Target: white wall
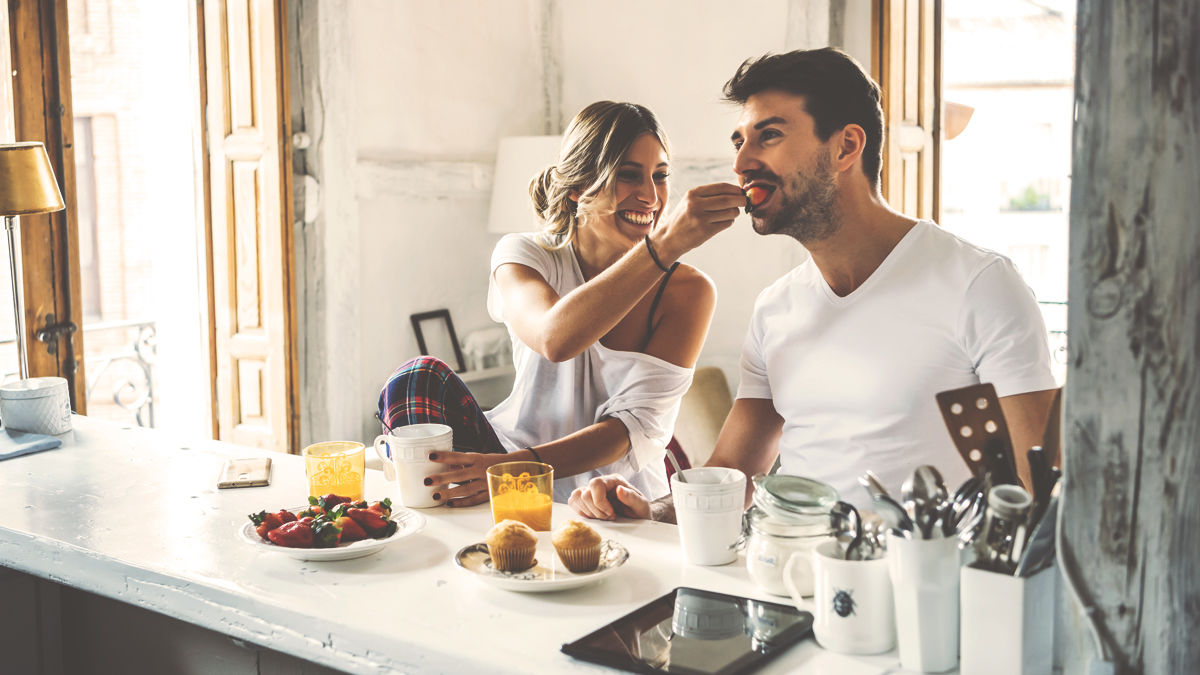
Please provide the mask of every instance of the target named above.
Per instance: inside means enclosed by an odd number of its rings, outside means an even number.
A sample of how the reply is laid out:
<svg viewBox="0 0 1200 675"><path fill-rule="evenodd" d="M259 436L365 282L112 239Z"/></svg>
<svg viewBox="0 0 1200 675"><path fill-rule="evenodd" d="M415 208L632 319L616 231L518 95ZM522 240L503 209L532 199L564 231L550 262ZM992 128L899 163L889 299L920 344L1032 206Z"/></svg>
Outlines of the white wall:
<svg viewBox="0 0 1200 675"><path fill-rule="evenodd" d="M322 77L338 77L339 98L323 97L325 118L343 118L342 132L327 133L318 141L326 147L341 143L354 150L352 176L326 176L322 194L353 192L353 207L325 219L356 219L342 227L328 226L328 239L345 259L325 263L354 273L349 288L358 308L352 325L332 324L328 332L355 336L330 353L330 368L356 363L357 373L345 379L351 389L320 394L349 414L309 428L314 436L372 437L378 428L372 418L379 389L393 367L418 353L409 314L448 307L459 336L493 325L484 308L490 251L498 237L485 231L497 141L503 136L559 133L577 110L596 99L630 100L650 106L663 122L674 146L672 195L706 182L734 180L728 139L737 107L720 102L721 87L745 58L828 43L830 0L659 0L615 0L603 3L544 0L475 1L359 0L321 4L323 20L344 24L344 31L322 31L322 36L341 34L349 54L340 77L322 64ZM791 239L757 237L745 217L686 260L712 275L719 290L718 308L700 365L721 365L736 385L736 363L753 301L759 290L807 256ZM846 26L847 34L869 28Z"/></svg>

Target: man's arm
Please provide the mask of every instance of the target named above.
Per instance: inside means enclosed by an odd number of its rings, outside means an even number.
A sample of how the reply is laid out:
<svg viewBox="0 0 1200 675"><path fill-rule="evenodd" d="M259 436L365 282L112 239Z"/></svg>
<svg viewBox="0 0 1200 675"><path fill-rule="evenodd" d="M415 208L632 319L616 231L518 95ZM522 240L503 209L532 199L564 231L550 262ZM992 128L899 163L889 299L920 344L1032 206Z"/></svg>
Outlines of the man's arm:
<svg viewBox="0 0 1200 675"><path fill-rule="evenodd" d="M720 432L715 449L705 466L719 466L737 468L749 477L770 469L779 451L778 446L783 420L769 399L737 399ZM575 488L567 503L581 515L591 518L611 520L618 516L648 519L672 523L677 522L671 494L650 502L618 475L594 477L586 487ZM752 497L752 485L747 482L746 505Z"/></svg>
<svg viewBox="0 0 1200 675"><path fill-rule="evenodd" d="M759 473L764 473L771 468L779 452L778 445L784 419L779 415L770 399L736 399L720 433L714 451L705 465L735 468L741 470L748 478ZM650 519L676 523L672 494L668 494L650 504ZM753 484L748 481L746 487L745 505L749 506L753 493Z"/></svg>
<svg viewBox="0 0 1200 675"><path fill-rule="evenodd" d="M1032 488L1031 472L1026 454L1030 447L1041 444L1048 417L1049 410L1057 389L1051 389L1003 397L999 400L1010 434L1019 478L1026 488Z"/></svg>

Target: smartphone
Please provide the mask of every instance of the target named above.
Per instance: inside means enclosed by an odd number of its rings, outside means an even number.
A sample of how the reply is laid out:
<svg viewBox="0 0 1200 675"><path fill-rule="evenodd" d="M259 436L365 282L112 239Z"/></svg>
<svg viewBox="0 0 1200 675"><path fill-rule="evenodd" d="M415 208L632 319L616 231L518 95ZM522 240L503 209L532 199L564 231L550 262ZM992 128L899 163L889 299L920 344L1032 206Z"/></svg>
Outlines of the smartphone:
<svg viewBox="0 0 1200 675"><path fill-rule="evenodd" d="M266 486L270 484L271 458L242 458L225 460L218 482L218 489L246 487Z"/></svg>

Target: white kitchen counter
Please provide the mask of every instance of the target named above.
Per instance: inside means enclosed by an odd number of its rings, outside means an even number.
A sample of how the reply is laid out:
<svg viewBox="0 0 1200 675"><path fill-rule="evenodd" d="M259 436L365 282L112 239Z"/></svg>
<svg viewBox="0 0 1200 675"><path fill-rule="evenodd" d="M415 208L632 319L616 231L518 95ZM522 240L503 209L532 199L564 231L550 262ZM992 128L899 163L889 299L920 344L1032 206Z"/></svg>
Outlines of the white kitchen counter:
<svg viewBox="0 0 1200 675"><path fill-rule="evenodd" d="M363 559L320 563L299 561L248 545L235 534L250 512L302 505L307 495L301 458L210 441L191 442L164 431L135 429L78 417L62 448L0 462L0 490L6 506L0 510L0 565L150 610L303 659L352 672L599 672L607 669L569 658L558 648L680 585L781 602L787 600L762 593L748 579L743 558L728 566L708 568L683 564L674 525L642 521L596 524L601 533L626 545L630 560L609 578L579 589L543 594L514 593L490 587L453 564L452 555L463 546L481 540L492 523L487 505L458 510L442 507L420 511L428 519L424 530ZM896 653L874 657L848 657L823 651L810 639L777 658L762 673L878 673L898 671ZM268 455L274 459L270 487L217 490L217 475L225 458ZM395 497L379 471L367 471L366 498ZM571 514L567 506L555 504L555 526Z"/></svg>

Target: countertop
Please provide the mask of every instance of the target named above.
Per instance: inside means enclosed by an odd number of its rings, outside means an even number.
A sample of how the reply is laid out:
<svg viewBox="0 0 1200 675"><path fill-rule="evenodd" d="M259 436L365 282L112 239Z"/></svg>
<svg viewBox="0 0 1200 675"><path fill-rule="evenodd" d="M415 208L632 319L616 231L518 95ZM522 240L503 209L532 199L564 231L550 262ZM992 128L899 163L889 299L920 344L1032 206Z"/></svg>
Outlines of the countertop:
<svg viewBox="0 0 1200 675"><path fill-rule="evenodd" d="M493 588L455 565L451 557L462 547L482 540L492 521L487 504L465 509L420 509L427 521L423 530L365 558L333 562L303 562L247 544L236 535L249 513L302 505L307 495L302 458L212 441L193 442L166 431L138 429L77 416L61 448L0 462L0 488L7 504L0 512L0 565L135 605L304 659L351 672L567 672L609 671L561 654L559 647L681 585L779 602L788 600L766 594L749 582L743 558L725 567L699 567L682 562L675 525L643 521L594 523L603 536L620 542L631 552L628 562L607 578L578 589L536 595ZM899 671L896 653L870 657L851 657L823 651L811 638L781 655L760 673L879 673ZM225 458L269 456L273 459L272 483L267 487L217 490L217 476ZM380 471L367 471L366 499L396 496ZM554 525L573 514L567 506L555 504Z"/></svg>

